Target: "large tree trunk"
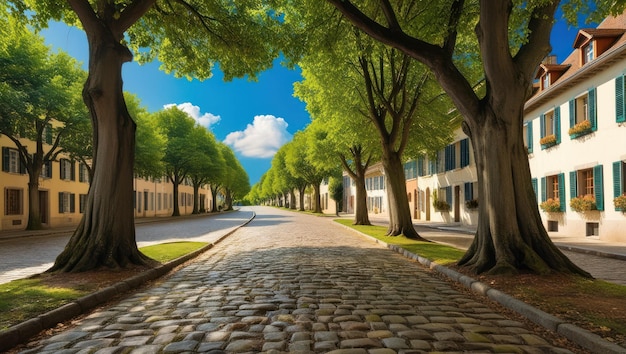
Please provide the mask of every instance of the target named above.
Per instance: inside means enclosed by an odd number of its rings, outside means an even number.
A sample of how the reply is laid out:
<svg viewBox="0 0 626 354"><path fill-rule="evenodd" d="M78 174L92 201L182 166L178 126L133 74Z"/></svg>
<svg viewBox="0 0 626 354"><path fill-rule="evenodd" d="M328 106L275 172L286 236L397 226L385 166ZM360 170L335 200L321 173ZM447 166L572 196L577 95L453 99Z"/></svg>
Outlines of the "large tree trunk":
<svg viewBox="0 0 626 354"><path fill-rule="evenodd" d="M179 199L179 184L177 180L177 178L170 178L171 183L172 181L173 187L173 211L171 216L180 216Z"/></svg>
<svg viewBox="0 0 626 354"><path fill-rule="evenodd" d="M212 195L211 212L216 212L217 210L217 197L219 186L213 187L211 184L210 188Z"/></svg>
<svg viewBox="0 0 626 354"><path fill-rule="evenodd" d="M365 185L365 178L363 173L357 174L357 178L355 180L356 194L355 217L354 221L354 225L371 225L368 212L367 205L367 193Z"/></svg>
<svg viewBox="0 0 626 354"><path fill-rule="evenodd" d="M295 210L296 208L296 203L295 188L292 188L289 194L290 194L290 203L289 208Z"/></svg>
<svg viewBox="0 0 626 354"><path fill-rule="evenodd" d="M39 176L42 169L41 158L33 157L32 167L28 170L29 174L28 191L29 209L27 226L26 227L27 230L38 230L43 228L41 218L39 191ZM36 164L38 160L40 164Z"/></svg>
<svg viewBox="0 0 626 354"><path fill-rule="evenodd" d="M387 188L389 216L389 223L387 235L392 236L403 235L408 238L427 241L418 234L413 225L407 196L403 165L401 160L397 153L386 147L384 152L382 161L385 172L385 179Z"/></svg>
<svg viewBox="0 0 626 354"><path fill-rule="evenodd" d="M138 249L136 244L133 208L133 174L135 139L135 124L128 113L122 92L122 64L133 59L130 51L119 43L115 36L104 27L98 27L97 31L87 31L89 46L89 76L83 90L83 97L90 111L94 133L93 178L90 185L83 218L63 251L57 258L50 271L81 272L105 266L111 268L125 267L129 264L145 265L148 260Z"/></svg>
<svg viewBox="0 0 626 354"><path fill-rule="evenodd" d="M491 274L514 273L525 270L541 274L548 273L552 270L576 273L586 276L590 275L576 266L552 243L543 225L538 209L535 193L530 182L531 177L526 148L523 143L522 124L504 124L505 120L521 122L522 110L518 109L519 116L512 119L506 119L505 114L495 115L488 109L481 126L463 126L472 140L479 184L479 216L477 232L471 246L458 264L466 266L477 273L487 272Z"/></svg>
<svg viewBox="0 0 626 354"><path fill-rule="evenodd" d="M321 203L320 186L320 182L314 182L313 185L314 189L313 200L313 212L316 213L322 213Z"/></svg>
<svg viewBox="0 0 626 354"><path fill-rule="evenodd" d="M199 189L200 185L198 184L194 184L193 187L194 191L193 196L193 207L192 214L199 214Z"/></svg>
<svg viewBox="0 0 626 354"><path fill-rule="evenodd" d="M304 186L300 187L299 190L299 206L298 210L301 211L305 211L304 206L304 197L306 186L305 184Z"/></svg>

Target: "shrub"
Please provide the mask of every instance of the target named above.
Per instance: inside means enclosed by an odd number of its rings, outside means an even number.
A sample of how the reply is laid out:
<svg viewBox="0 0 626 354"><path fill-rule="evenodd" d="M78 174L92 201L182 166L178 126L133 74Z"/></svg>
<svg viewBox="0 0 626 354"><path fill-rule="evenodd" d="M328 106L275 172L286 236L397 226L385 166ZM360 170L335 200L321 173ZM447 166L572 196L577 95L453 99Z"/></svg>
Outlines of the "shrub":
<svg viewBox="0 0 626 354"><path fill-rule="evenodd" d="M478 200L476 199L473 199L465 201L465 207L468 209L477 209L478 207Z"/></svg>
<svg viewBox="0 0 626 354"><path fill-rule="evenodd" d="M446 201L440 200L434 200L433 203L433 205L436 211L444 212L450 210L450 206Z"/></svg>
<svg viewBox="0 0 626 354"><path fill-rule="evenodd" d="M588 194L584 196L572 198L570 201L570 206L574 211L581 212L596 210L595 196Z"/></svg>
<svg viewBox="0 0 626 354"><path fill-rule="evenodd" d="M589 133L592 129L591 122L588 120L583 120L572 127L568 130L569 135L575 137Z"/></svg>
<svg viewBox="0 0 626 354"><path fill-rule="evenodd" d="M540 204L540 208L546 212L561 212L560 200L556 199L557 200L550 198Z"/></svg>
<svg viewBox="0 0 626 354"><path fill-rule="evenodd" d="M614 198L613 203L614 201L615 208L619 209L623 212L626 212L626 194Z"/></svg>

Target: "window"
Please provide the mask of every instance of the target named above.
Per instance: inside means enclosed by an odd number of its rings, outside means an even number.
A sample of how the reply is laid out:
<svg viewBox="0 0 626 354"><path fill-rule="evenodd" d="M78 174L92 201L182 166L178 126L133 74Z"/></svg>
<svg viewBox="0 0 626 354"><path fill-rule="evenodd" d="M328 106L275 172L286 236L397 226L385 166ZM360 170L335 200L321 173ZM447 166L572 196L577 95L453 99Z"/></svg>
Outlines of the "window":
<svg viewBox="0 0 626 354"><path fill-rule="evenodd" d="M85 194L79 194L79 211L81 214L85 212L86 205L87 199L87 195Z"/></svg>
<svg viewBox="0 0 626 354"><path fill-rule="evenodd" d="M162 195L161 193L157 193L157 210L161 210L162 208Z"/></svg>
<svg viewBox="0 0 626 354"><path fill-rule="evenodd" d="M83 162L79 163L79 181L89 183L89 172L87 167Z"/></svg>
<svg viewBox="0 0 626 354"><path fill-rule="evenodd" d="M24 174L25 172L25 168L21 162L18 149L12 149L14 148L2 147L2 171L4 172Z"/></svg>
<svg viewBox="0 0 626 354"><path fill-rule="evenodd" d="M63 180L70 180L74 181L75 179L75 170L74 165L71 160L65 159L60 159L60 178Z"/></svg>
<svg viewBox="0 0 626 354"><path fill-rule="evenodd" d="M523 127L523 134L524 144L529 154L533 152L533 148L532 121L528 121Z"/></svg>
<svg viewBox="0 0 626 354"><path fill-rule="evenodd" d="M445 155L445 162L444 160L445 166L445 171L455 170L456 166L456 145L457 144L447 145L444 151Z"/></svg>
<svg viewBox="0 0 626 354"><path fill-rule="evenodd" d="M541 178L541 201L544 202L549 199L560 202L560 211L565 211L565 174L559 174L557 175L553 175Z"/></svg>
<svg viewBox="0 0 626 354"><path fill-rule="evenodd" d="M594 167L570 172L570 197L572 198L590 195L594 197L596 205L596 210L604 211L603 177L603 168L601 164Z"/></svg>
<svg viewBox="0 0 626 354"><path fill-rule="evenodd" d="M599 223L595 222L590 222L586 223L586 236L599 236Z"/></svg>
<svg viewBox="0 0 626 354"><path fill-rule="evenodd" d="M542 89L547 89L550 85L550 77L549 73L546 72L542 77Z"/></svg>
<svg viewBox="0 0 626 354"><path fill-rule="evenodd" d="M405 163L404 166L405 180L414 179L417 177L417 162L414 160Z"/></svg>
<svg viewBox="0 0 626 354"><path fill-rule="evenodd" d="M584 135L593 131L597 130L596 93L596 89L591 89L586 93L570 101L569 105L570 113L570 129L569 133L572 138Z"/></svg>
<svg viewBox="0 0 626 354"><path fill-rule="evenodd" d="M541 131L541 138L540 142L542 146L542 148L546 148L556 144L560 144L560 107L556 107L554 110L541 115L540 119Z"/></svg>
<svg viewBox="0 0 626 354"><path fill-rule="evenodd" d="M575 119L575 123L579 123L583 121L584 120L588 120L588 95L584 95L576 99Z"/></svg>
<svg viewBox="0 0 626 354"><path fill-rule="evenodd" d="M553 111L546 113L544 116L544 123L542 127L544 131L544 136L551 135L555 134L555 128L554 111Z"/></svg>
<svg viewBox="0 0 626 354"><path fill-rule="evenodd" d="M59 213L74 213L75 211L75 194L67 192L59 192Z"/></svg>
<svg viewBox="0 0 626 354"><path fill-rule="evenodd" d="M558 232L558 221L549 220L548 223L548 232Z"/></svg>
<svg viewBox="0 0 626 354"><path fill-rule="evenodd" d="M470 165L470 153L469 140L470 139L466 138L460 141L460 167L462 168Z"/></svg>
<svg viewBox="0 0 626 354"><path fill-rule="evenodd" d="M23 215L23 190L21 189L5 188L5 215Z"/></svg>
<svg viewBox="0 0 626 354"><path fill-rule="evenodd" d="M50 161L45 161L42 166L42 170L40 176L43 178L52 178L52 162Z"/></svg>

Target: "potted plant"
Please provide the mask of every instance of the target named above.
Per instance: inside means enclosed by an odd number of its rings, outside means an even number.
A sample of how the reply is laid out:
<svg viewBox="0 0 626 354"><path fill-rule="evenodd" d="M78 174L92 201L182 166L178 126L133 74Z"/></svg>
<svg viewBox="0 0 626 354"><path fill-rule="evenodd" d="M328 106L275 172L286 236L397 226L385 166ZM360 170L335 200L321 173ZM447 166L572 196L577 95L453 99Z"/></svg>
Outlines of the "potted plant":
<svg viewBox="0 0 626 354"><path fill-rule="evenodd" d="M540 208L546 212L561 212L561 209L560 200L551 198L548 198L548 199L540 204Z"/></svg>
<svg viewBox="0 0 626 354"><path fill-rule="evenodd" d="M438 195L437 190L433 191L433 207L434 207L436 211L445 212L450 210L450 206L446 201L438 199Z"/></svg>
<svg viewBox="0 0 626 354"><path fill-rule="evenodd" d="M580 122L571 127L568 132L571 138L576 138L587 134L591 132L592 130L591 122L588 120L584 120Z"/></svg>
<svg viewBox="0 0 626 354"><path fill-rule="evenodd" d="M626 212L626 193L615 198L614 199L613 201L616 209L623 211L621 212Z"/></svg>
<svg viewBox="0 0 626 354"><path fill-rule="evenodd" d="M596 204L595 197L592 195L589 194L579 197L572 198L570 201L570 206L574 211L581 212L596 210Z"/></svg>
<svg viewBox="0 0 626 354"><path fill-rule="evenodd" d="M556 135L552 134L548 135L546 135L546 136L540 139L540 143L543 148L547 148L556 145L557 142Z"/></svg>
<svg viewBox="0 0 626 354"><path fill-rule="evenodd" d="M476 199L472 199L470 200L466 200L465 203L465 207L470 210L473 210L478 208L478 200Z"/></svg>

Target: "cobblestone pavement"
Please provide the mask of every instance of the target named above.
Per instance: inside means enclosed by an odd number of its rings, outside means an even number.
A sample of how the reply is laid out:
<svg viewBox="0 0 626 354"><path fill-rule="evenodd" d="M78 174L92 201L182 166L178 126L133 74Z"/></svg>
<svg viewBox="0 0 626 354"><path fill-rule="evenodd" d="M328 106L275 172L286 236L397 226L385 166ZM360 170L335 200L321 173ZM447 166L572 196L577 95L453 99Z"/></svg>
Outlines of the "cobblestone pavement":
<svg viewBox="0 0 626 354"><path fill-rule="evenodd" d="M565 353L569 351L553 347L538 333L456 290L447 282L431 275L429 271L397 254L320 217L291 213L271 208L257 208L257 218L247 226L237 231L189 265L162 282L89 315L70 330L30 344L31 348L23 353L169 353L192 352L222 353L267 352L370 354L440 352L476 352Z"/></svg>

